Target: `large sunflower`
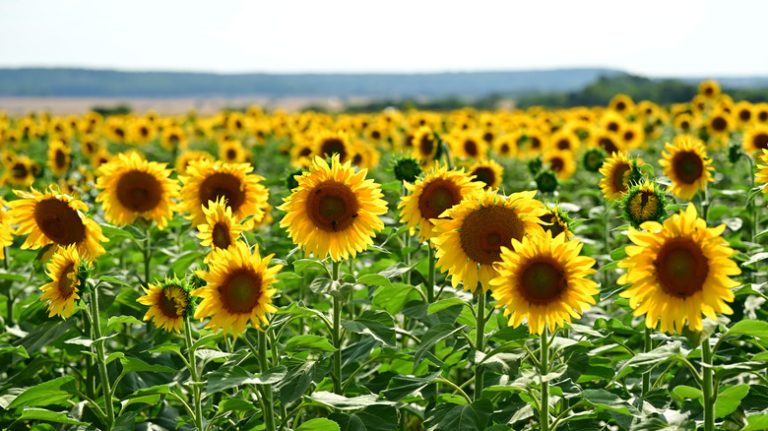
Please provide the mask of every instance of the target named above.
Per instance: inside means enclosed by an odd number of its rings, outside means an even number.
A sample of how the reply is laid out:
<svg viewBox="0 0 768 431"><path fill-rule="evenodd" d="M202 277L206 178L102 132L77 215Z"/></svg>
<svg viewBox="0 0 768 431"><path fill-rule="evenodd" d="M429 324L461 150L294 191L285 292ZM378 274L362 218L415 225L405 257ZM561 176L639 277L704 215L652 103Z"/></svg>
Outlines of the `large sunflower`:
<svg viewBox="0 0 768 431"><path fill-rule="evenodd" d="M63 318L67 318L73 314L75 310L75 302L80 298L79 293L79 287L80 281L78 275L81 262L81 258L75 245L59 248L48 263L46 273L51 280L40 288L43 293L40 299L48 302L49 318L58 315Z"/></svg>
<svg viewBox="0 0 768 431"><path fill-rule="evenodd" d="M101 191L95 200L103 205L106 220L113 224L121 226L133 223L138 218L155 221L160 229L164 228L173 215L174 204L173 200L178 194L179 187L177 181L170 178L171 170L166 168L165 164L145 160L135 152L120 154L99 168L96 186Z"/></svg>
<svg viewBox="0 0 768 431"><path fill-rule="evenodd" d="M460 202L467 196L483 188L483 183L474 180L462 170L449 170L444 166L437 166L422 179L413 184L404 183L409 193L401 198L398 208L401 212L401 222L406 223L411 234L414 234L417 227L419 228L419 241L428 241L433 235L433 219L437 219L444 212Z"/></svg>
<svg viewBox="0 0 768 431"><path fill-rule="evenodd" d="M158 284L149 283L149 288L144 290L146 294L136 299L138 302L149 307L144 317L145 322L153 318L155 326L168 331L180 332L183 326L185 317L191 312L193 305L190 297L190 293L180 280L174 279L168 279Z"/></svg>
<svg viewBox="0 0 768 431"><path fill-rule="evenodd" d="M265 314L275 312L276 308L271 304L275 289L270 288L283 265L268 266L273 255L261 257L257 247L252 253L244 243L239 242L233 247L213 252L208 271L198 274L206 282L205 286L192 291L192 295L202 298L202 302L197 306L194 317L200 319L211 317L208 327L214 329L222 328L225 334L231 333L236 336L244 332L249 321L258 329L269 323Z"/></svg>
<svg viewBox="0 0 768 431"><path fill-rule="evenodd" d="M646 222L641 226L642 230L630 228L628 236L634 244L624 248L628 256L617 264L628 271L617 282L631 285L620 295L629 300L635 316L645 315L645 323L648 328L655 328L660 321L663 332L681 332L686 322L691 330L698 331L703 330L701 314L716 320L716 313L730 314L733 310L725 303L733 301L734 293L730 290L739 284L730 277L741 273L737 265L730 257L735 253L721 236L725 228L725 224L715 228L708 228L705 221L698 217L694 205L689 203L687 209L669 218L662 224L655 222Z"/></svg>
<svg viewBox="0 0 768 431"><path fill-rule="evenodd" d="M213 249L226 249L233 245L237 242L240 234L246 229L241 223L233 218L231 209L223 198L219 198L217 201L209 203L203 210L206 220L206 222L197 226L199 232L198 237L201 241L201 245L209 247Z"/></svg>
<svg viewBox="0 0 768 431"><path fill-rule="evenodd" d="M250 215L257 220L263 218L269 195L268 189L261 184L263 177L251 173L253 168L249 163L235 164L229 164L218 161L214 162L203 159L188 166L186 175L179 177L182 183L181 196L184 210L189 213L189 217L194 226L205 223L206 219L203 209L210 202L214 202L220 198L225 198L228 206L232 208L233 217L239 221Z"/></svg>
<svg viewBox="0 0 768 431"><path fill-rule="evenodd" d="M539 217L545 213L546 209L542 203L534 199L535 191L521 192L505 197L493 191L484 190L469 196L460 203L447 211L436 221L432 240L437 250L436 254L438 267L450 274L453 288L463 282L465 290L474 292L479 282L484 290L488 289L490 279L497 276L493 264L500 260L501 247L510 245L512 239L522 240L524 236L543 231Z"/></svg>
<svg viewBox="0 0 768 431"><path fill-rule="evenodd" d="M286 228L292 240L319 259L324 259L329 253L335 262L356 255L372 243L372 237L385 226L379 215L387 213L387 206L379 185L370 179L366 179L367 170L355 171L349 162L341 164L339 156L333 155L330 165L320 157L316 157L310 169L299 176L294 177L298 184L280 207L286 214L280 223L281 227Z"/></svg>
<svg viewBox="0 0 768 431"><path fill-rule="evenodd" d="M29 235L20 248L24 249L37 249L52 244L63 246L75 245L81 258L92 260L105 253L101 243L107 241L99 225L83 214L88 208L85 203L70 196L50 189L47 193L41 193L35 190L28 192L15 190L15 194L20 198L9 203L9 218L11 224L17 226L14 233L18 235Z"/></svg>
<svg viewBox="0 0 768 431"><path fill-rule="evenodd" d="M691 199L699 190L703 190L709 182L713 182L712 171L712 162L707 155L705 146L699 139L684 135L675 138L672 144L667 143L662 154L662 158L659 162L666 176L670 178L671 182L670 192L682 199Z"/></svg>
<svg viewBox="0 0 768 431"><path fill-rule="evenodd" d="M490 286L498 308L504 307L504 315L508 317L509 326L517 327L526 319L530 333L541 334L546 327L551 331L570 323L572 318L577 318L595 302L594 296L598 293L597 284L587 277L594 273L595 259L579 255L583 245L577 240L568 240L563 232L552 239L551 233L540 233L520 240L512 239L511 247L503 247L501 253L501 261L494 265L499 275L491 280Z"/></svg>

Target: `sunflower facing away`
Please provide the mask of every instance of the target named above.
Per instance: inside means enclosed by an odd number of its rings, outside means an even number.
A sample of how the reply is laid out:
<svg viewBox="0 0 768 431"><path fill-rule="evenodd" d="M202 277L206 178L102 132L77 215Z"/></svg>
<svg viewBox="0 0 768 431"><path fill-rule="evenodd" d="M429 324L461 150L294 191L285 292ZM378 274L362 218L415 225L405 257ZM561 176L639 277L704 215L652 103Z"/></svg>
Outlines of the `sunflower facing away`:
<svg viewBox="0 0 768 431"><path fill-rule="evenodd" d="M679 136L674 139L672 144L667 143L662 154L662 158L659 163L667 177L671 180L672 184L669 189L671 193L682 199L690 199L699 191L704 189L708 183L713 181L712 170L712 162L707 155L703 142L690 136Z"/></svg>
<svg viewBox="0 0 768 431"><path fill-rule="evenodd" d="M202 298L202 302L197 306L194 317L200 319L212 317L207 327L215 330L221 328L225 334L231 333L236 336L244 332L249 321L259 330L269 323L265 314L275 312L276 308L271 304L275 289L270 288L283 265L268 266L273 255L261 257L257 247L252 253L244 243L238 242L235 246L228 249L215 251L207 272L200 272L200 277L206 282L206 286L193 290L191 295Z"/></svg>
<svg viewBox="0 0 768 431"><path fill-rule="evenodd" d="M88 209L85 203L68 195L50 189L45 194L34 190L27 192L15 190L15 194L20 198L9 203L9 218L11 224L17 226L14 233L18 235L29 235L20 248L24 249L37 249L52 244L63 246L75 245L81 258L92 260L106 252L101 243L107 241L99 225L81 213Z"/></svg>
<svg viewBox="0 0 768 431"><path fill-rule="evenodd" d="M437 219L447 210L461 202L465 197L484 188L482 183L474 180L462 170L449 170L444 166L437 166L422 179L412 184L404 183L408 193L402 197L398 207L401 213L400 220L408 226L411 236L419 227L419 241L428 241L433 235L433 219Z"/></svg>
<svg viewBox="0 0 768 431"><path fill-rule="evenodd" d="M95 200L103 205L106 220L116 225L121 226L133 223L138 218L155 221L160 229L164 228L173 215L174 199L178 194L179 187L176 181L170 178L171 170L166 168L166 164L147 161L135 152L120 154L99 168L96 186L101 191Z"/></svg>
<svg viewBox="0 0 768 431"><path fill-rule="evenodd" d="M551 333L558 327L563 327L574 318L579 318L583 312L595 303L594 295L598 294L597 283L587 278L596 271L592 268L596 262L593 258L579 255L583 245L577 240L567 240L565 233L552 238L550 233L540 233L527 237L523 237L521 241L513 239L510 247L502 247L500 262L495 265L498 275L490 281L493 296L496 300L496 308L504 307L504 314L508 319L509 326L516 327L520 326L523 320L527 320L529 332L533 334L541 334L547 327Z"/></svg>
<svg viewBox="0 0 768 431"><path fill-rule="evenodd" d="M280 209L287 213L280 223L280 227L286 228L293 242L311 253L318 259L324 259L329 253L335 262L354 256L373 243L372 238L385 226L380 216L388 211L379 185L370 179L366 179L367 170L355 171L349 162L342 164L337 156L333 156L330 165L320 157L316 157L310 169L299 176L295 176L298 185L286 199Z"/></svg>
<svg viewBox="0 0 768 431"><path fill-rule="evenodd" d="M231 209L226 203L225 198L220 198L214 202L210 202L203 210L206 218L206 222L197 226L199 232L198 237L201 241L201 245L209 247L213 249L226 249L235 244L245 228L241 223L233 218Z"/></svg>
<svg viewBox="0 0 768 431"><path fill-rule="evenodd" d="M149 283L149 289L145 289L145 294L137 299L138 303L148 306L149 308L144 317L144 321L153 320L156 326L169 332L180 332L183 326L185 317L191 312L192 304L189 291L185 288L180 280L174 279L167 279L160 283L156 284Z"/></svg>
<svg viewBox="0 0 768 431"><path fill-rule="evenodd" d="M479 282L485 291L489 288L489 282L496 274L493 264L500 260L501 247L509 245L512 239L522 240L524 236L543 231L539 217L547 211L544 205L534 198L536 191L520 192L506 197L498 194L494 191L483 190L469 196L460 203L447 211L436 221L432 241L436 247L437 266L451 275L451 281L454 288L463 282L465 290L475 292Z"/></svg>
<svg viewBox="0 0 768 431"><path fill-rule="evenodd" d="M261 184L263 177L251 173L254 167L247 163L229 164L218 161L214 162L204 159L195 163L190 164L187 169L187 175L180 177L182 184L181 192L182 204L185 211L189 213L189 217L195 226L205 223L206 219L203 209L210 202L214 202L220 198L225 198L228 206L232 208L233 218L240 220L252 215L254 219L259 220L263 218L269 195L268 189Z"/></svg>
<svg viewBox="0 0 768 431"><path fill-rule="evenodd" d="M739 284L730 278L742 272L730 257L735 253L721 236L725 228L725 224L715 228L708 228L705 221L698 217L694 205L689 203L687 209L669 218L662 224L655 222L644 223L641 230L630 228L628 235L633 244L626 247L627 256L617 265L628 270L617 282L631 285L620 295L629 300L635 316L645 315L645 323L648 328L655 328L660 321L661 330L668 333L681 332L686 322L692 331L702 331L702 314L716 320L716 313L730 314L733 310L725 303L733 301L735 296L731 289Z"/></svg>
<svg viewBox="0 0 768 431"><path fill-rule="evenodd" d="M81 258L75 246L71 246L59 248L48 263L46 273L51 280L40 288L43 293L40 299L48 302L49 317L57 315L63 318L67 318L73 314L75 310L75 302L80 298L79 293L79 287L80 281L78 277Z"/></svg>

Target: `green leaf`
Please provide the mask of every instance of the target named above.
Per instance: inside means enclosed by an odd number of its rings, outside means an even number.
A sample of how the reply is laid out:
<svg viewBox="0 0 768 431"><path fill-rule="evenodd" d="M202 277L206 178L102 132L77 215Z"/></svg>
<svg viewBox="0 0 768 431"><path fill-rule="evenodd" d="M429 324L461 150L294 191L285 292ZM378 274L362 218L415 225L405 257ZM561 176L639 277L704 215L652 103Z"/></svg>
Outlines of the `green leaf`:
<svg viewBox="0 0 768 431"><path fill-rule="evenodd" d="M22 411L22 415L17 419L21 421L26 420L35 420L58 423L72 425L88 425L88 424L69 417L67 412L56 412L41 408L27 408Z"/></svg>
<svg viewBox="0 0 768 431"><path fill-rule="evenodd" d="M756 415L752 415L747 417L748 425L740 431L763 431L768 429L768 414L758 414Z"/></svg>
<svg viewBox="0 0 768 431"><path fill-rule="evenodd" d="M395 324L394 320L390 314L382 310L366 310L363 314L354 321L345 321L344 326L352 332L366 336L370 336L383 344L394 346L396 341Z"/></svg>
<svg viewBox="0 0 768 431"><path fill-rule="evenodd" d="M732 336L743 335L752 336L762 338L768 338L768 322L756 320L743 320L738 322L734 325L726 332L725 336L732 335Z"/></svg>
<svg viewBox="0 0 768 431"><path fill-rule="evenodd" d="M584 399L595 407L604 409L626 415L633 415L629 408L628 404L617 395L606 390L600 389L585 389L583 392Z"/></svg>
<svg viewBox="0 0 768 431"><path fill-rule="evenodd" d="M314 401L320 404L340 410L355 410L378 404L388 405L392 403L384 401L378 401L376 395L362 395L350 398L325 391L319 391L311 394L310 398Z"/></svg>
<svg viewBox="0 0 768 431"><path fill-rule="evenodd" d="M753 255L741 265L745 266L748 266L761 261L768 259L768 252L760 252Z"/></svg>
<svg viewBox="0 0 768 431"><path fill-rule="evenodd" d="M456 297L442 299L436 302L432 303L428 306L428 314L430 315L434 314L451 307L458 306L462 306L467 305L466 301L465 301L460 298Z"/></svg>
<svg viewBox="0 0 768 431"><path fill-rule="evenodd" d="M309 350L316 350L328 352L332 352L336 350L334 346L328 341L327 337L315 335L298 335L300 336L295 336L289 339L286 344L284 350L287 352L293 352Z"/></svg>
<svg viewBox="0 0 768 431"><path fill-rule="evenodd" d="M390 280L382 275L378 274L366 274L359 277L357 281L358 283L366 285L389 288L393 285Z"/></svg>
<svg viewBox="0 0 768 431"><path fill-rule="evenodd" d="M204 254L198 251L189 251L178 256L174 258L173 264L171 266L171 271L177 276L181 277L188 273L192 272L190 269L196 261L200 259Z"/></svg>
<svg viewBox="0 0 768 431"><path fill-rule="evenodd" d="M454 328L452 324L444 323L432 327L425 333L421 340L421 343L415 354L415 361L416 363L420 362L423 356L436 344L440 341L451 336L459 331L463 330L464 326L461 326Z"/></svg>
<svg viewBox="0 0 768 431"><path fill-rule="evenodd" d="M715 404L715 418L722 418L727 416L737 410L742 400L749 392L749 385L743 384L728 387L719 391L717 397Z"/></svg>
<svg viewBox="0 0 768 431"><path fill-rule="evenodd" d="M701 390L697 388L685 385L678 385L672 390L672 394L680 398L701 399L703 395Z"/></svg>
<svg viewBox="0 0 768 431"><path fill-rule="evenodd" d="M63 388L75 380L73 376L63 376L34 386L27 389L14 399L8 407L8 409L13 409L21 407L33 407L55 405L66 405L74 393L74 388Z"/></svg>
<svg viewBox="0 0 768 431"><path fill-rule="evenodd" d="M402 283L393 283L387 287L382 287L375 290L373 300L373 304L376 308L383 309L392 315L398 314L409 301L416 300L422 298L413 286Z"/></svg>
<svg viewBox="0 0 768 431"><path fill-rule="evenodd" d="M323 418L316 418L305 422L300 425L295 431L340 431L339 425L335 422L329 419Z"/></svg>
<svg viewBox="0 0 768 431"><path fill-rule="evenodd" d="M124 357L119 359L123 367L121 374L125 375L131 372L141 372L164 373L176 373L178 370L167 366L147 363L140 359L133 357Z"/></svg>
<svg viewBox="0 0 768 431"><path fill-rule="evenodd" d="M387 399L395 401L399 400L410 394L417 392L433 382L435 379L440 378L441 372L437 372L424 377L404 376L401 375L395 376L391 379L387 389L382 393Z"/></svg>
<svg viewBox="0 0 768 431"><path fill-rule="evenodd" d="M249 385L253 384L257 385L272 384L279 382L286 376L285 367L278 367L259 375L254 375L242 368L237 366L227 369L219 370L211 372L206 375L207 382L206 395L211 395L218 392L243 385Z"/></svg>
<svg viewBox="0 0 768 431"><path fill-rule="evenodd" d="M425 423L426 431L440 431L444 430L457 431L480 431L486 429L489 413L492 409L487 400L482 400L468 405L461 405L443 404L435 409Z"/></svg>
<svg viewBox="0 0 768 431"><path fill-rule="evenodd" d="M343 431L397 431L399 423L397 411L393 406L374 405L366 408L357 412L348 414L342 413L334 413L329 417L340 425Z"/></svg>
<svg viewBox="0 0 768 431"><path fill-rule="evenodd" d="M144 322L132 316L128 315L124 315L122 316L113 316L108 319L107 326L110 330L111 329L119 328L120 325L125 324L134 325L132 324L140 325L144 325Z"/></svg>

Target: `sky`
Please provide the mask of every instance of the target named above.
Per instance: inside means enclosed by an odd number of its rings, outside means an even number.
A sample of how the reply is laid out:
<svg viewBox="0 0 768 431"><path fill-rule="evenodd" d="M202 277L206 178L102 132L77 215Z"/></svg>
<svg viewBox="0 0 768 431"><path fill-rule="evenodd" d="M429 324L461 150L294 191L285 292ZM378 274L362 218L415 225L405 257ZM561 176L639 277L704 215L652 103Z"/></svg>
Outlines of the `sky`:
<svg viewBox="0 0 768 431"><path fill-rule="evenodd" d="M313 1L161 0L101 1L91 0L0 0L0 67L57 66L137 70L203 71L225 73L256 72L418 72L543 69L566 67L609 67L654 77L691 77L768 75L767 29L768 1L651 0L639 1L437 1L425 0L353 1L331 0Z"/></svg>

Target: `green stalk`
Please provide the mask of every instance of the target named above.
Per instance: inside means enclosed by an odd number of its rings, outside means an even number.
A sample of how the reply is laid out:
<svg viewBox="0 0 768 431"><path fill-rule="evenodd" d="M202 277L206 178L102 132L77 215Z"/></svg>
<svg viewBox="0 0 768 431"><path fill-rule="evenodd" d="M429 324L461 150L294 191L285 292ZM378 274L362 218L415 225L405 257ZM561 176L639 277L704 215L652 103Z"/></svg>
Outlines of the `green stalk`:
<svg viewBox="0 0 768 431"><path fill-rule="evenodd" d="M606 257L606 266L610 260L611 249L610 251L610 224L609 203L607 199L604 199L603 224L603 231L604 249ZM608 288L609 282L609 274L607 270L603 272L604 286L601 288L604 290Z"/></svg>
<svg viewBox="0 0 768 431"><path fill-rule="evenodd" d="M190 383L192 391L195 416L194 418L196 427L199 431L203 431L202 394L202 389L200 379L200 374L197 365L195 350L195 348L192 337L192 331L189 316L186 315L184 325L185 339L187 350L190 373L192 380Z"/></svg>
<svg viewBox="0 0 768 431"><path fill-rule="evenodd" d="M433 247L428 244L428 255L429 267L427 277L427 284L426 288L427 298L427 302L430 304L434 302L435 298L434 294L435 280L435 268L436 264L435 251Z"/></svg>
<svg viewBox="0 0 768 431"><path fill-rule="evenodd" d="M333 375L334 393L342 395L342 362L341 351L342 347L341 330L341 311L342 307L341 294L338 284L339 278L339 263L334 261L332 264L333 300L333 328L332 339L335 349L333 357Z"/></svg>
<svg viewBox="0 0 768 431"><path fill-rule="evenodd" d="M549 350L548 330L545 327L540 336L540 366L541 388L541 394L539 410L539 431L549 431L549 393L548 382L543 379L548 374Z"/></svg>
<svg viewBox="0 0 768 431"><path fill-rule="evenodd" d="M99 374L105 405L105 411L107 415L107 430L111 430L114 423L115 418L111 396L111 391L105 359L104 339L102 339L102 332L100 318L98 288L94 287L91 291L91 315L94 340L94 344L96 351L96 358L98 365Z"/></svg>
<svg viewBox="0 0 768 431"><path fill-rule="evenodd" d="M645 402L648 393L650 389L650 370L642 375L642 401ZM644 328L644 345L643 352L646 353L650 352L652 350L651 329L646 326Z"/></svg>
<svg viewBox="0 0 768 431"><path fill-rule="evenodd" d="M477 323L476 334L476 340L475 347L477 352L484 352L484 339L485 317L485 309L486 295L481 286L477 296L478 301L476 319ZM482 363L477 363L475 370L475 390L474 399L477 400L481 399L484 386L484 371Z"/></svg>
<svg viewBox="0 0 768 431"><path fill-rule="evenodd" d="M714 393L713 380L713 359L708 337L704 337L702 344L702 388L704 408L704 431L714 431L714 407L716 399L716 394Z"/></svg>
<svg viewBox="0 0 768 431"><path fill-rule="evenodd" d="M271 384L266 384L262 386L263 389L264 403L266 407L264 414L266 431L275 431L275 419L273 397ZM258 345L259 361L262 374L266 373L268 368L267 345L267 338L266 333L262 331L258 331Z"/></svg>
<svg viewBox="0 0 768 431"><path fill-rule="evenodd" d="M145 231L145 236L143 252L144 260L144 277L145 287L148 288L150 281L150 273L151 251L151 225L147 224Z"/></svg>
<svg viewBox="0 0 768 431"><path fill-rule="evenodd" d="M7 300L6 304L7 308L7 312L5 326L8 327L13 326L13 309L14 299L12 293L12 283L9 279L4 282L7 286ZM3 266L7 274L9 269L9 265L8 261L9 257L8 251L8 247L4 247L4 253Z"/></svg>

